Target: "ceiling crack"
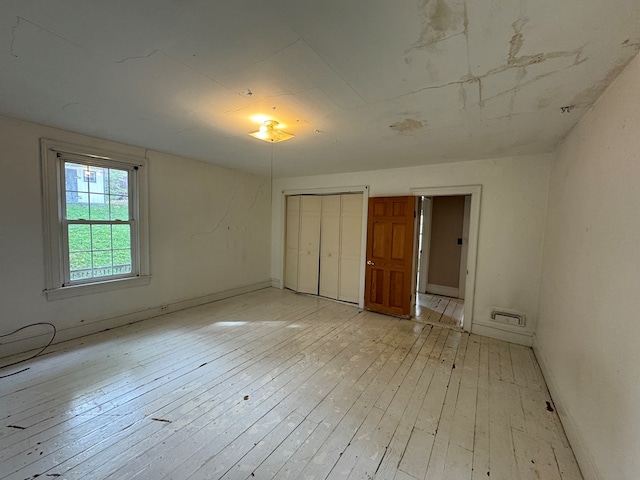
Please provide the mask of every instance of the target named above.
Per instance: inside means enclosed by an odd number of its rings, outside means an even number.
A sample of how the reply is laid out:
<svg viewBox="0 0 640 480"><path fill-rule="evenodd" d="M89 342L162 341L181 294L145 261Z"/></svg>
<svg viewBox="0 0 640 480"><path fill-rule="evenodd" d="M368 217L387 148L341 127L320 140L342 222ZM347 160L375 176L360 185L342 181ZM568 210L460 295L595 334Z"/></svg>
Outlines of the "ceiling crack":
<svg viewBox="0 0 640 480"><path fill-rule="evenodd" d="M516 95L519 93L520 87L520 83L526 75L526 67L520 67L516 74L516 82L515 86L511 89L512 91L511 97L509 101L507 118L511 118L512 117L515 104Z"/></svg>
<svg viewBox="0 0 640 480"><path fill-rule="evenodd" d="M290 96L294 96L311 91L316 90L322 91L319 87L313 86L294 91L286 92L273 95L269 95L259 98L255 98L256 96L255 91L253 97L255 99L239 108L223 111L224 114L235 113L244 110L253 105L262 103L266 100L282 97Z"/></svg>
<svg viewBox="0 0 640 480"><path fill-rule="evenodd" d="M340 74L332 67L330 63L319 54L309 43L302 39L309 48L322 60L325 65L349 87L363 103L365 105L370 105L351 84Z"/></svg>
<svg viewBox="0 0 640 480"><path fill-rule="evenodd" d="M19 15L16 18L16 23L11 29L10 50L10 55L18 59L18 55L15 54L14 49L14 45L16 38L16 30L19 26L22 19Z"/></svg>
<svg viewBox="0 0 640 480"><path fill-rule="evenodd" d="M80 103L78 102L70 102L66 104L60 109L63 111L68 108L74 105L80 105Z"/></svg>
<svg viewBox="0 0 640 480"><path fill-rule="evenodd" d="M159 49L155 49L150 53L145 55L135 56L129 56L115 62L117 64L122 64L128 61L136 59L142 59L149 58L159 52L164 53Z"/></svg>
<svg viewBox="0 0 640 480"><path fill-rule="evenodd" d="M161 49L156 49L163 55L179 64L204 77L230 92L234 93L240 96L245 97L245 92L239 92L227 86L223 83L219 81L207 74L184 62L170 55Z"/></svg>
<svg viewBox="0 0 640 480"><path fill-rule="evenodd" d="M421 43L416 42L408 49L403 53L407 54L414 50L422 49L442 42L461 35L466 35L466 31L462 31L457 33L447 36L441 38L435 39Z"/></svg>
<svg viewBox="0 0 640 480"><path fill-rule="evenodd" d="M298 37L297 39L282 47L266 57L255 62L254 61L254 65L256 65L267 61L280 53L285 50L293 46L299 42L304 40L302 37Z"/></svg>
<svg viewBox="0 0 640 480"><path fill-rule="evenodd" d="M10 54L16 58L18 58L18 56L15 52L16 31L19 27L22 22L32 25L38 29L50 34L54 36L59 39L69 43L81 49L87 51L84 47L62 36L37 24L25 18L20 16L16 16L16 24L12 27L11 31L10 50Z"/></svg>

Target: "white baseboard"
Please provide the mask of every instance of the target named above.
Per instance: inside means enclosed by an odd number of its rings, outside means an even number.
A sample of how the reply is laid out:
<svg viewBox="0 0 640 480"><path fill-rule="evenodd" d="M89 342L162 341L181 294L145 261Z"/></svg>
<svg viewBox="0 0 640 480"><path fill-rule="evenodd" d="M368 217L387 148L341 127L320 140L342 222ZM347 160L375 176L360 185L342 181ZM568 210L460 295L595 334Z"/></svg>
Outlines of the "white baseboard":
<svg viewBox="0 0 640 480"><path fill-rule="evenodd" d="M598 472L592 457L585 445L579 430L569 411L567 410L562 398L561 391L558 387L558 383L549 367L549 364L539 347L536 336L534 334L532 345L534 353L541 370L560 419L582 474L585 480L602 480L603 478Z"/></svg>
<svg viewBox="0 0 640 480"><path fill-rule="evenodd" d="M512 330L508 327L489 325L475 321L473 321L471 329L471 333L496 339L531 347L532 341L533 333L529 331L520 332ZM521 327L512 327L516 329Z"/></svg>
<svg viewBox="0 0 640 480"><path fill-rule="evenodd" d="M271 286L275 288L282 289L283 289L283 285L281 280L277 278L273 278L272 276L271 281Z"/></svg>
<svg viewBox="0 0 640 480"><path fill-rule="evenodd" d="M271 280L261 282L203 296L167 304L125 314L119 316L100 319L66 328L57 331L53 344L56 344L109 329L133 323L174 312L262 289L271 287ZM0 348L0 358L32 351L37 351L47 344L50 338L50 334L41 334L36 336L21 338L15 341L2 344Z"/></svg>
<svg viewBox="0 0 640 480"><path fill-rule="evenodd" d="M459 294L459 289L456 287L445 286L432 284L427 284L426 291L431 294L446 296L457 298Z"/></svg>

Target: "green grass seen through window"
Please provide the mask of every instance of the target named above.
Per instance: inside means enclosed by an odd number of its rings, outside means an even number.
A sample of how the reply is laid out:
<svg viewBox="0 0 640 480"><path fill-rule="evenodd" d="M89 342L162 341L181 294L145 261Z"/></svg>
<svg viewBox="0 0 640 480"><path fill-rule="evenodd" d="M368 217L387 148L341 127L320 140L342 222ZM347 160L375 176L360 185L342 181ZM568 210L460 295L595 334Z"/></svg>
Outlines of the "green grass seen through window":
<svg viewBox="0 0 640 480"><path fill-rule="evenodd" d="M128 224L114 225L76 225L69 225L68 235L70 270L76 270L123 265L131 264L131 245L130 228ZM82 212L86 211L86 205L78 204L67 204L67 218L82 218ZM109 205L92 205L92 211L104 209L105 218L108 218ZM128 205L117 205L115 208L122 209L125 216L128 209ZM111 204L111 212L114 213L114 206Z"/></svg>

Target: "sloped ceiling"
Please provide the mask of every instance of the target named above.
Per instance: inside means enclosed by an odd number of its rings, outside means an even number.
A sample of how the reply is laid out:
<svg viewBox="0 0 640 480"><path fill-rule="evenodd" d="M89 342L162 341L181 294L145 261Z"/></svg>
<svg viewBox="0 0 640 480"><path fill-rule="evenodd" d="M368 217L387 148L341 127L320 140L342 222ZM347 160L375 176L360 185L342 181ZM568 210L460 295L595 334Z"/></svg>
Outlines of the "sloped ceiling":
<svg viewBox="0 0 640 480"><path fill-rule="evenodd" d="M640 49L640 2L636 0L544 0L530 1L386 0L270 1L70 0L48 1L6 0L0 3L0 114L268 175L272 153L276 177L375 169L551 151ZM279 120L295 138L272 146L247 135L257 129L256 114Z"/></svg>

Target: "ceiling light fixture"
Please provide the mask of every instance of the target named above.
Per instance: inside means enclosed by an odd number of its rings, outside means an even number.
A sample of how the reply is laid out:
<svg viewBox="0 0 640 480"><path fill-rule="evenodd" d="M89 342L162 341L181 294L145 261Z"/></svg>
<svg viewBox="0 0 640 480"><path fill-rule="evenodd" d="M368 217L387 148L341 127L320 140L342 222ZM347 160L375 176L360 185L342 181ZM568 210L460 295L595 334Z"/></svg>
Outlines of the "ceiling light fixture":
<svg viewBox="0 0 640 480"><path fill-rule="evenodd" d="M294 135L290 134L279 129L279 122L270 119L263 122L258 131L250 133L250 135L261 140L274 143L286 140L294 137Z"/></svg>

